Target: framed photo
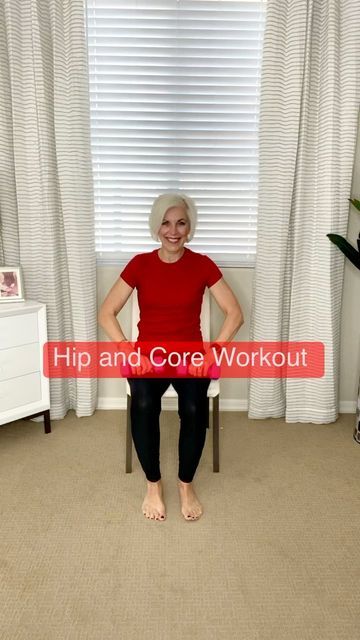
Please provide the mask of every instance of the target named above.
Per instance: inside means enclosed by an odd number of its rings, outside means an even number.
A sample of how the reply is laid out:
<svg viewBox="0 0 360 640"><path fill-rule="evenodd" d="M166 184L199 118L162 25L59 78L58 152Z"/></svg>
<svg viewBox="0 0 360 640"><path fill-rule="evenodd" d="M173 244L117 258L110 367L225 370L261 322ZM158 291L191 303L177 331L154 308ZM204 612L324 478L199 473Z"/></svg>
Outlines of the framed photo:
<svg viewBox="0 0 360 640"><path fill-rule="evenodd" d="M24 297L23 284L20 267L10 267L0 266L0 303L8 303L18 301L24 301Z"/></svg>

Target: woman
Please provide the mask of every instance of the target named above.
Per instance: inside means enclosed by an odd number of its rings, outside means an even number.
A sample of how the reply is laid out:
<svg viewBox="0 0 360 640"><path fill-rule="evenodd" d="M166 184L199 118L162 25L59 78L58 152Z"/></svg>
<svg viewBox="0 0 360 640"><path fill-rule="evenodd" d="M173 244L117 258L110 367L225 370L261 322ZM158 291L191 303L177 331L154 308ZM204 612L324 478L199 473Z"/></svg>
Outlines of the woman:
<svg viewBox="0 0 360 640"><path fill-rule="evenodd" d="M206 286L225 315L225 319L215 342L224 342L232 339L243 322L242 312L239 304L215 263L203 254L195 253L184 246L194 235L197 219L197 213L194 201L187 195L166 193L156 197L152 207L149 223L153 240L161 242L161 247L151 252L136 255L127 265L103 302L99 314L99 323L112 341L120 342L121 351L132 350L117 320L118 315L136 286L140 310L139 341L201 341L200 316L203 293ZM147 491L142 507L143 514L150 519L165 520L166 512L163 497L159 461L161 397L171 383L178 394L180 423L178 484L182 514L186 520L196 520L202 515L202 507L195 493L192 483L205 443L207 414L207 391L211 379L205 377L213 359L210 350L205 357L203 366L188 365L191 378L129 378L132 396L131 409L131 428L134 445L147 480ZM142 354L139 366L130 368L133 375L148 374L152 368L150 360Z"/></svg>

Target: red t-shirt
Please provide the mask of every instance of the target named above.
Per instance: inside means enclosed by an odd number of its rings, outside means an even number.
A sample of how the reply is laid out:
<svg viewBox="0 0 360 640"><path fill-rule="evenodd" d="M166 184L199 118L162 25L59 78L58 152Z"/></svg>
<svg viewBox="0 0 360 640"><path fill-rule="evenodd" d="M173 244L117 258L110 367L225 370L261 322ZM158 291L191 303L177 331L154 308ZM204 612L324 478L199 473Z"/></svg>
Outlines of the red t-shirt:
<svg viewBox="0 0 360 640"><path fill-rule="evenodd" d="M204 288L213 286L222 276L221 271L211 259L203 254L196 253L186 247L184 252L180 259L173 263L168 263L161 260L156 249L151 252L139 254L130 260L120 275L127 284L133 288L137 287L140 312L140 320L138 324L139 333L138 340L143 341L163 340L184 341L202 341L200 325L200 317Z"/></svg>

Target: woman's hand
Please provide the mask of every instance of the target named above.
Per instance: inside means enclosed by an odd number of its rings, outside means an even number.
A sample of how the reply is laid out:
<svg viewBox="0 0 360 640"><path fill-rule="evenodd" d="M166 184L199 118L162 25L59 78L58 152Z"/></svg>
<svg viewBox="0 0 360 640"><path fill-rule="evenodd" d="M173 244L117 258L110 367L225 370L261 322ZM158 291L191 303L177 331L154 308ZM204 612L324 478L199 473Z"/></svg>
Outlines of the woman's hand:
<svg viewBox="0 0 360 640"><path fill-rule="evenodd" d="M215 357L211 348L204 356L202 365L196 366L190 363L188 369L189 374L195 377L207 377L209 369L215 362L216 365Z"/></svg>
<svg viewBox="0 0 360 640"><path fill-rule="evenodd" d="M153 370L153 366L149 359L145 356L140 354L139 364L135 365L131 365L129 361L129 356L135 353L135 343L125 340L118 343L118 351L125 355L126 360L125 362L125 366L129 367L132 375L140 376L145 374ZM136 361L138 360L136 357Z"/></svg>
<svg viewBox="0 0 360 640"><path fill-rule="evenodd" d="M141 355L140 358L140 364L136 366L132 366L129 364L132 374L138 376L144 375L148 373L153 370L153 367L151 362L147 356Z"/></svg>

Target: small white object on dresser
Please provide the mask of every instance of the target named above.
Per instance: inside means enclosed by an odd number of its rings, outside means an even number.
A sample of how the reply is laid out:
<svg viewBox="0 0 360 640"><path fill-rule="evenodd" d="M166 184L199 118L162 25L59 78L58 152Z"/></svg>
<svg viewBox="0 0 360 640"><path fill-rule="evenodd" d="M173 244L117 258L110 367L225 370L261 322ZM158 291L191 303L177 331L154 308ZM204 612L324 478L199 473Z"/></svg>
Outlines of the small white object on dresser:
<svg viewBox="0 0 360 640"><path fill-rule="evenodd" d="M51 433L49 379L43 374L43 347L47 340L46 305L35 301L0 303L0 425L23 418L33 418L43 414L45 433Z"/></svg>

